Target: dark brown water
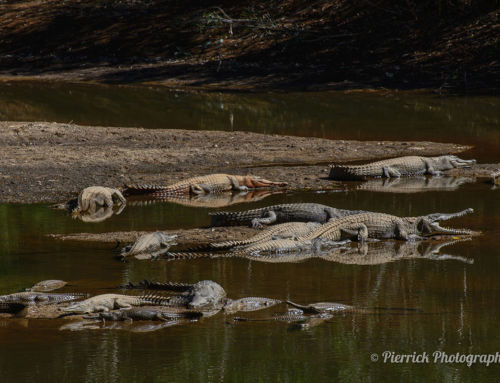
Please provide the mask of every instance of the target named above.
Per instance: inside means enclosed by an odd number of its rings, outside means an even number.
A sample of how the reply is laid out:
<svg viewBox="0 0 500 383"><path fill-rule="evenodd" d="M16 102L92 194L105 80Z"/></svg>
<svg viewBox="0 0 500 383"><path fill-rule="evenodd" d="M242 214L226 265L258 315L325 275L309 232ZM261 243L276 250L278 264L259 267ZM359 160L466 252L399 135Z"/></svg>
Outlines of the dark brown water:
<svg viewBox="0 0 500 383"><path fill-rule="evenodd" d="M500 247L500 191L480 183L463 185L456 191L434 191L410 194L361 191L273 195L260 202L230 206L229 210L240 210L277 203L316 202L343 208L379 211L399 215L418 215L433 212L452 212L473 206L475 214L448 222L451 227L466 227L484 232L482 236L444 248L441 252L474 260L473 264L452 260L409 259L372 265L345 264L316 259L303 262L274 264L238 259L213 259L182 261L132 261L124 264L114 259L112 245L83 244L60 241L45 236L51 233L94 232L167 229L207 226L209 209L184 207L164 202L148 206L127 206L121 214L99 224L84 223L44 205L0 204L0 294L19 291L42 279L56 278L69 281L73 290L97 292L142 279L191 282L209 278L221 284L231 298L258 296L293 300L301 303L331 301L367 307L395 307L422 310L394 313L388 311L375 315L348 314L306 331L293 331L288 324L275 322L229 323L222 313L197 323L143 333L114 330L60 331L61 321L0 321L0 382L118 382L225 381L232 382L415 381L498 382L499 366L433 363L432 353L439 350L451 354L485 354L499 352L498 321L500 314ZM289 95L200 95L172 94L155 89L88 88L80 86L45 87L31 84L0 88L0 115L2 119L72 121L86 124L229 129L229 110L233 113L233 128L332 137L374 139L418 139L482 143L483 157L492 159L499 154L498 99L485 99L391 98L376 96L342 96L327 94ZM381 361L384 350L400 354L429 353L430 363L389 364ZM269 313L285 311L286 307L276 306ZM374 352L381 358L376 363L370 360ZM492 145L497 151L484 151Z"/></svg>
<svg viewBox="0 0 500 383"><path fill-rule="evenodd" d="M221 130L237 130L339 139L380 140L426 140L474 145L477 149L467 154L483 162L498 162L500 143L500 99L492 97L477 97L463 98L432 95L401 95L396 93L387 95L359 94L345 95L339 92L238 94L224 93L191 93L173 92L161 87L108 86L15 82L0 84L0 120L73 122L80 124L107 126L138 126L146 128L155 128Z"/></svg>

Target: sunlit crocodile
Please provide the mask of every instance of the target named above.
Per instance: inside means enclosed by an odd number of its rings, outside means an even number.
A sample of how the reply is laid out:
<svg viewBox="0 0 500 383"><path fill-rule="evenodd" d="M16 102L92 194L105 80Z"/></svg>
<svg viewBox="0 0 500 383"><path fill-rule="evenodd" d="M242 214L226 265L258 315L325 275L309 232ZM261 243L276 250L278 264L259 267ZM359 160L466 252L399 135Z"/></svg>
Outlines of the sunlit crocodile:
<svg viewBox="0 0 500 383"><path fill-rule="evenodd" d="M362 180L372 177L384 177L388 178L392 177L411 176L423 175L427 174L432 175L440 175L444 171L456 168L468 167L477 162L474 160L465 160L453 155L442 155L444 156L433 157L411 156L401 157L384 160L362 165L332 165L330 171L329 178L335 180Z"/></svg>
<svg viewBox="0 0 500 383"><path fill-rule="evenodd" d="M286 182L276 182L267 180L256 176L248 175L244 176L223 174L211 174L204 176L196 177L181 181L168 186L150 185L133 185L127 186L124 192L128 195L143 194L149 194L157 197L161 197L181 195L195 195L213 193L218 193L232 191L246 191L259 188L280 187L288 186Z"/></svg>
<svg viewBox="0 0 500 383"><path fill-rule="evenodd" d="M274 239L297 238L308 234L315 229L316 229L322 225L316 222L287 222L289 223L284 223L270 227L259 233L251 237L244 240L240 240L217 242L199 246L191 250L219 250L265 242Z"/></svg>
<svg viewBox="0 0 500 383"><path fill-rule="evenodd" d="M364 212L360 210L351 210L339 209L324 205L315 203L294 203L292 204L286 204L274 205L262 208L238 212L222 212L210 213L211 217L211 226L250 225L257 228L262 226L276 223L293 222L314 222L325 223L331 219Z"/></svg>
<svg viewBox="0 0 500 383"><path fill-rule="evenodd" d="M141 235L133 244L124 247L121 251L121 257L135 256L138 259L149 259L153 257L156 257L167 252L172 245L176 245L174 241L177 235L168 235L163 232L154 232Z"/></svg>
<svg viewBox="0 0 500 383"><path fill-rule="evenodd" d="M62 310L69 313L81 314L110 311L116 309L129 309L134 306L157 305L161 305L165 306L169 305L169 298L167 297L147 295L143 296L133 296L121 294L101 294L73 304L67 307L64 307Z"/></svg>
<svg viewBox="0 0 500 383"><path fill-rule="evenodd" d="M86 188L81 191L78 197L78 206L76 210L77 212L82 213L88 212L91 213L96 211L98 207L105 207L112 208L114 204L114 198L116 198L120 204L125 205L126 201L122 194L118 189L106 187L98 186L92 186Z"/></svg>
<svg viewBox="0 0 500 383"><path fill-rule="evenodd" d="M204 309L217 310L222 308L225 313L232 313L240 311L254 311L264 309L282 303L280 300L262 297L247 297L234 300L227 298L224 289L219 285L212 281L201 281L195 284L164 282L157 282L145 280L137 284L129 283L122 287L129 288L151 290L165 290L184 293L176 297L172 297L170 301L172 307L186 307L199 310Z"/></svg>
<svg viewBox="0 0 500 383"><path fill-rule="evenodd" d="M64 287L67 283L66 281L58 280L44 280L37 283L30 288L26 289L26 291L37 292L47 292L55 290Z"/></svg>
<svg viewBox="0 0 500 383"><path fill-rule="evenodd" d="M7 303L35 304L46 304L66 302L84 298L86 294L76 293L58 293L36 292L27 291L5 295L0 296L0 302Z"/></svg>

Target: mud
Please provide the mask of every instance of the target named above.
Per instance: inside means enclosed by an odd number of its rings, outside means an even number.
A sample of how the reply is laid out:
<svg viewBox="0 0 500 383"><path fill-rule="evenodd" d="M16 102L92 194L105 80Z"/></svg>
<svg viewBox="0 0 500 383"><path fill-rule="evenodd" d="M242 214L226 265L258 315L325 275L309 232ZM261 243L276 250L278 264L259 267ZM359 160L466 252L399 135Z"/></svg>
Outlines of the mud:
<svg viewBox="0 0 500 383"><path fill-rule="evenodd" d="M168 184L190 177L218 172L233 174L254 174L276 181L285 181L289 183L289 190L310 190L343 189L342 184L327 180L329 163L370 160L406 155L434 155L463 152L470 147L455 144L426 142L359 141L332 140L238 132L172 130L151 130L136 128L95 127L45 122L0 122L0 202L32 203L37 202L62 202L76 196L81 189L93 185L118 187L131 183L145 183Z"/></svg>
<svg viewBox="0 0 500 383"><path fill-rule="evenodd" d="M177 234L178 236L175 241L177 244L176 249L195 244L199 245L205 243L223 241L241 240L249 237L260 231L249 227L237 226L233 227L198 228L188 229L162 230L169 235ZM79 241L109 244L114 247L118 241L123 244L134 242L140 235L148 233L145 231L135 231L125 232L92 233L56 234L50 234L49 237L59 240L70 241Z"/></svg>

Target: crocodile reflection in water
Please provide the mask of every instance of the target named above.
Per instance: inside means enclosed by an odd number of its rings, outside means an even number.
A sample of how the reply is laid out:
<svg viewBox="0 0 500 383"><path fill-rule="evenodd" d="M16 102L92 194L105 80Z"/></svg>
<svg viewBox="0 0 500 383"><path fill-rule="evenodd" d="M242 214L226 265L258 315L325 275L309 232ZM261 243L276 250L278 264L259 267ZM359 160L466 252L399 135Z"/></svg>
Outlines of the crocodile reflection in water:
<svg viewBox="0 0 500 383"><path fill-rule="evenodd" d="M346 264L366 265L387 263L407 259L424 259L440 261L447 260L454 260L466 263L472 264L474 260L463 257L440 253L441 249L452 244L470 239L469 237L441 242L432 240L403 242L397 241L377 241L358 246L351 244L338 245L333 248L326 244L324 249L320 248L316 250L308 248L304 250L296 249L291 251L262 253L241 251L227 252L172 253L167 253L164 258L169 259L218 258L242 258L254 261L270 263L295 263L311 259L322 259L328 261Z"/></svg>
<svg viewBox="0 0 500 383"><path fill-rule="evenodd" d="M124 210L126 205L122 204L116 211L111 207L107 206L98 208L94 211L83 212L79 212L73 211L71 216L75 219L78 219L86 223L97 223L102 222L110 218L114 215L119 215Z"/></svg>
<svg viewBox="0 0 500 383"><path fill-rule="evenodd" d="M245 192L233 193L229 192L216 194L212 193L206 194L181 196L159 197L129 197L127 202L129 206L145 206L157 203L173 203L188 207L215 208L220 208L242 203L247 203L260 201L269 196L276 194L280 194L284 192L279 190L252 190Z"/></svg>
<svg viewBox="0 0 500 383"><path fill-rule="evenodd" d="M355 190L364 190L376 192L405 193L416 193L430 191L450 191L457 190L461 185L475 182L475 177L449 177L445 176L441 177L431 177L419 176L421 177L407 178L392 178L370 179L357 186Z"/></svg>

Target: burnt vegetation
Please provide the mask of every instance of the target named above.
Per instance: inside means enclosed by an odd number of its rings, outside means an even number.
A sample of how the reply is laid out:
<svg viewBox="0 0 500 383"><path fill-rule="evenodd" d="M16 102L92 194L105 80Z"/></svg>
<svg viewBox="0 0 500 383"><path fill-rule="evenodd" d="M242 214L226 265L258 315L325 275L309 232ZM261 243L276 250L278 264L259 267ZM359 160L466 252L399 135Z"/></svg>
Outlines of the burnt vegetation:
<svg viewBox="0 0 500 383"><path fill-rule="evenodd" d="M4 73L26 75L109 66L117 70L86 75L102 82L140 82L175 77L194 78L201 82L228 81L246 83L258 82L260 87L283 88L356 88L381 87L406 89L427 88L477 91L498 89L499 68L498 57L498 1L475 0L409 0L394 2L388 0L286 1L255 1L251 2L215 1L192 2L165 0L102 0L0 1L0 68Z"/></svg>

